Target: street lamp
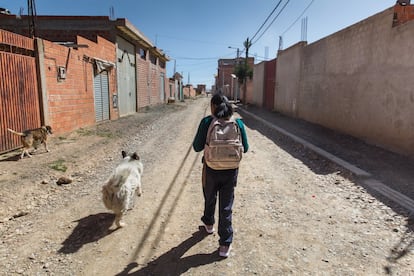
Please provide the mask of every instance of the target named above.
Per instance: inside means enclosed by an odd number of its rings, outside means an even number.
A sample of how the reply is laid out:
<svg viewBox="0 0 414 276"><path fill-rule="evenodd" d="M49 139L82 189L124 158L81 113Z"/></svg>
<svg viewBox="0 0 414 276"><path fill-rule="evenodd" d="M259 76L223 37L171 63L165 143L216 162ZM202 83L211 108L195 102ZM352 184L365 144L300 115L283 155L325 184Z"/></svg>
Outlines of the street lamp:
<svg viewBox="0 0 414 276"><path fill-rule="evenodd" d="M238 46L237 48L235 47L228 46L229 49L236 49L237 51L237 60L235 61L238 61L240 53Z"/></svg>
<svg viewBox="0 0 414 276"><path fill-rule="evenodd" d="M234 86L233 84L235 79L237 79L237 76L235 74L231 74L232 80L232 92L235 104L236 102L237 104L237 98L238 94L237 96L238 81L236 81L236 85L237 87L235 91Z"/></svg>
<svg viewBox="0 0 414 276"><path fill-rule="evenodd" d="M232 80L232 94L233 92L235 102L237 102L238 90L238 81L236 81L236 91L234 91L234 85L233 87L234 79L237 79L237 76L235 74L231 74ZM228 46L229 49L236 49L237 51L235 66L236 67L239 63L240 51L238 47L236 47Z"/></svg>

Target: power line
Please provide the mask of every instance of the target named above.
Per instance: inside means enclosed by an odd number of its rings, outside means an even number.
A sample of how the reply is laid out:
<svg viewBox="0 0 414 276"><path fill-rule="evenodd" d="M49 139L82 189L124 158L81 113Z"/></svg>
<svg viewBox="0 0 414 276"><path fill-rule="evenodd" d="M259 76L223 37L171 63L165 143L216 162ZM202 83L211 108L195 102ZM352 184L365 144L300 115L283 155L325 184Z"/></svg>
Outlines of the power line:
<svg viewBox="0 0 414 276"><path fill-rule="evenodd" d="M255 33L251 39L251 40L255 40L254 39L256 36L260 31L269 19L273 14L277 8L278 8L282 1L283 0L280 0L277 4L276 6L268 16L263 23L259 28L256 33Z"/></svg>
<svg viewBox="0 0 414 276"><path fill-rule="evenodd" d="M289 0L284 4L284 5L276 16L268 26L256 40L257 41L252 42L251 46L252 45L255 44L264 34L270 27L275 21L283 11L286 8L287 4L291 1Z"/></svg>
<svg viewBox="0 0 414 276"><path fill-rule="evenodd" d="M210 60L218 61L216 60L221 59L224 57L229 57L234 55L233 52L232 53L224 55L219 57L190 57L174 56L175 55L169 56L173 59L178 60L178 59L185 60L204 61L203 60L209 61ZM240 52L243 53L244 51L244 50Z"/></svg>
<svg viewBox="0 0 414 276"><path fill-rule="evenodd" d="M206 58L200 57L172 57L175 59L191 60L216 60L221 58L219 57L204 57Z"/></svg>
<svg viewBox="0 0 414 276"><path fill-rule="evenodd" d="M167 35L159 34L156 35L159 37L165 38L169 39L182 41L187 42L193 42L202 44L215 45L227 45L230 43L220 43L209 41L197 40L184 38L171 36Z"/></svg>
<svg viewBox="0 0 414 276"><path fill-rule="evenodd" d="M313 3L315 1L313 0L308 4L308 5L303 11L290 26L281 34L282 36L288 31L296 24L300 17L304 16L303 15Z"/></svg>
<svg viewBox="0 0 414 276"><path fill-rule="evenodd" d="M216 64L217 62L217 60L213 61L211 61L196 63L189 63L191 64L182 63L179 65L177 66L180 67L184 67L199 68L201 69L204 68L205 65ZM204 67L201 67L202 66Z"/></svg>

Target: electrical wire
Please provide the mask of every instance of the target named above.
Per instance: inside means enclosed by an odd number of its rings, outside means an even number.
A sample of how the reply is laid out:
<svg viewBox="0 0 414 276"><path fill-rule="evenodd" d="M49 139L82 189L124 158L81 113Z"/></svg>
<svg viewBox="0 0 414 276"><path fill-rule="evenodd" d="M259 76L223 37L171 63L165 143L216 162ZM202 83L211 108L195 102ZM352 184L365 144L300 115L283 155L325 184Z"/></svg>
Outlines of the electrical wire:
<svg viewBox="0 0 414 276"><path fill-rule="evenodd" d="M256 40L257 41L252 41L251 46L257 42L266 32L279 16L283 11L286 8L287 4L291 1L289 0L284 4L284 5L276 16L268 26Z"/></svg>
<svg viewBox="0 0 414 276"><path fill-rule="evenodd" d="M171 36L169 35L157 34L158 37L164 38L181 41L187 42L191 42L203 44L216 45L227 45L229 44L223 43L221 43L210 41L197 40L185 38Z"/></svg>
<svg viewBox="0 0 414 276"><path fill-rule="evenodd" d="M282 36L292 28L303 15L313 3L315 1L313 0L312 0L299 16L297 18L282 34L280 35Z"/></svg>
<svg viewBox="0 0 414 276"><path fill-rule="evenodd" d="M221 58L218 57L207 57L203 58L191 57L180 57L176 56L178 57L171 57L175 59L190 60L216 60Z"/></svg>
<svg viewBox="0 0 414 276"><path fill-rule="evenodd" d="M254 40L254 39L256 36L260 31L266 23L276 10L279 6L281 4L282 0L280 0L272 11L268 16L263 23L259 28L256 33L255 33L251 39L251 41Z"/></svg>

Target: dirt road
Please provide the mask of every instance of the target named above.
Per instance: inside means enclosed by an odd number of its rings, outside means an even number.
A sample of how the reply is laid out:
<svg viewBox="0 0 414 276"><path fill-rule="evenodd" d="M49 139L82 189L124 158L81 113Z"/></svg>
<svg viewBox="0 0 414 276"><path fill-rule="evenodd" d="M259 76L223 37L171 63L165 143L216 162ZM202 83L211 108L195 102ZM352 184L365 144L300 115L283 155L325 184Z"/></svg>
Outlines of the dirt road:
<svg viewBox="0 0 414 276"><path fill-rule="evenodd" d="M200 119L209 112L209 98L200 99L153 108L116 121L77 131L65 136L56 136L51 139L50 153L45 153L40 148L34 157L16 161L17 152L4 155L0 163L0 275L277 275L414 275L412 222L390 209L353 182L352 175L277 133L268 130L250 118L245 118L251 150L245 155L240 170L234 209L234 238L233 249L228 259L218 258L218 234L208 235L199 229L203 203L200 180L201 172L201 155L192 151L191 144ZM126 215L126 228L115 230L112 224L114 217L102 204L100 191L103 184L121 158L121 150L137 151L144 162L143 195L137 200L135 208ZM65 185L55 184L59 177L69 177L73 182Z"/></svg>

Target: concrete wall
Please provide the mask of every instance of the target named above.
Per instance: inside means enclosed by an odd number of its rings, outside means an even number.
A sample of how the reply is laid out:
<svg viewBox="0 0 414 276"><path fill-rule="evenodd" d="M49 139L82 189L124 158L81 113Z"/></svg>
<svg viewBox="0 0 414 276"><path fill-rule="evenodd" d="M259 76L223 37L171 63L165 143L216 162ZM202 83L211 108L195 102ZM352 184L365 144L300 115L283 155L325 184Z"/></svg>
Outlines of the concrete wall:
<svg viewBox="0 0 414 276"><path fill-rule="evenodd" d="M187 85L183 87L183 94L185 98L194 98L196 96L196 92L195 88L191 85Z"/></svg>
<svg viewBox="0 0 414 276"><path fill-rule="evenodd" d="M253 97L252 104L261 107L263 106L263 97L265 89L265 77L266 69L265 71L266 66L266 62L262 62L254 65L253 82Z"/></svg>
<svg viewBox="0 0 414 276"><path fill-rule="evenodd" d="M168 99L172 100L172 98L176 99L176 94L179 93L175 90L177 90L176 80L175 80L171 78L169 80L168 78L168 83L166 87L167 101L168 103Z"/></svg>
<svg viewBox="0 0 414 276"><path fill-rule="evenodd" d="M277 68L277 84L275 102L276 111L295 116L362 139L390 150L409 155L414 155L414 79L413 74L414 54L414 22L411 21L393 28L393 9L391 8L314 43L309 45L300 44L279 53Z"/></svg>
<svg viewBox="0 0 414 276"><path fill-rule="evenodd" d="M301 73L303 58L303 51L306 44L305 42L300 42L287 49L284 51L279 51L277 60L276 83L275 87L274 104L275 109L290 116L296 116L298 99L301 86Z"/></svg>
<svg viewBox="0 0 414 276"><path fill-rule="evenodd" d="M274 59L266 62L265 69L265 75L264 96L263 105L266 109L270 110L274 110L275 84L276 80L277 60L276 58Z"/></svg>
<svg viewBox="0 0 414 276"><path fill-rule="evenodd" d="M247 78L246 83L246 99L245 103L248 104L252 104L253 102L253 79ZM240 85L241 87L241 89L239 90L243 91L241 94L244 95L243 92L244 94L244 85ZM244 102L244 99L242 95L241 100L242 98L242 102ZM250 67L253 68L253 65Z"/></svg>

